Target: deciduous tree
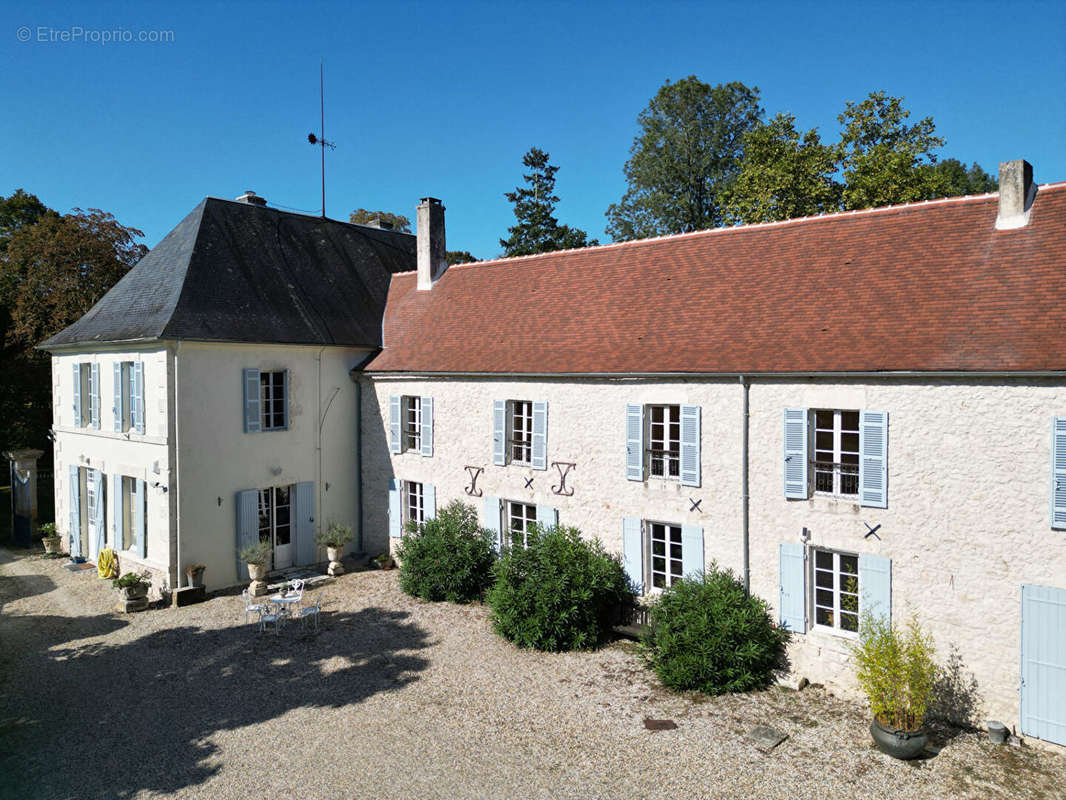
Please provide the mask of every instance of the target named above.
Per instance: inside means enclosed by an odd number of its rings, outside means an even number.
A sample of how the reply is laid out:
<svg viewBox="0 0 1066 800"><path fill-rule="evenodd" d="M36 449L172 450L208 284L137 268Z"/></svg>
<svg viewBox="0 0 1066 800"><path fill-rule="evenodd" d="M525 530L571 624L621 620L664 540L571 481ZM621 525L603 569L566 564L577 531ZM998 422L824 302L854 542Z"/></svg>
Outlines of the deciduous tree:
<svg viewBox="0 0 1066 800"><path fill-rule="evenodd" d="M351 212L349 219L350 223L366 225L375 219L379 219L384 222L392 225L392 229L404 233L411 233L411 223L409 219L402 215L379 211L372 211L367 209L359 208Z"/></svg>

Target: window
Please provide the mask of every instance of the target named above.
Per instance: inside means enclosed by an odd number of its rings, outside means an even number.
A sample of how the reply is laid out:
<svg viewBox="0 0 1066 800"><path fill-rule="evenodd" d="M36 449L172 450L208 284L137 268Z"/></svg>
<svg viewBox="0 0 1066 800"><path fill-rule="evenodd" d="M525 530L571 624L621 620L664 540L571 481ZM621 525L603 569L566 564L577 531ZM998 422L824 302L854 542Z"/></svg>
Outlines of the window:
<svg viewBox="0 0 1066 800"><path fill-rule="evenodd" d="M422 524L425 520L425 508L423 484L419 482L404 481L404 522L413 522L416 524Z"/></svg>
<svg viewBox="0 0 1066 800"><path fill-rule="evenodd" d="M654 522L649 522L646 526L649 555L647 562L649 566L648 583L652 588L661 590L670 586L683 575L682 543L682 530L680 526Z"/></svg>
<svg viewBox="0 0 1066 800"><path fill-rule="evenodd" d="M516 546L526 547L531 526L537 522L536 505L510 501L505 501L505 506L507 527L510 543Z"/></svg>
<svg viewBox="0 0 1066 800"><path fill-rule="evenodd" d="M814 625L849 633L857 633L859 628L859 556L818 549L814 551Z"/></svg>
<svg viewBox="0 0 1066 800"><path fill-rule="evenodd" d="M859 493L859 462L860 440L858 411L824 410L814 410L813 415L813 456L814 487L816 492L853 496Z"/></svg>
<svg viewBox="0 0 1066 800"><path fill-rule="evenodd" d="M133 426L133 415L131 399L133 395L131 384L133 377L133 362L128 361L120 363L117 367L115 376L118 381L116 390L117 412L119 424L117 431L122 432L129 431Z"/></svg>
<svg viewBox="0 0 1066 800"><path fill-rule="evenodd" d="M121 496L122 512L121 517L122 525L121 534L122 540L120 546L122 550L128 550L134 547L137 534L135 528L138 518L136 506L138 494L136 490L137 479L131 477L123 476L121 480ZM142 518L147 522L147 492L142 492Z"/></svg>
<svg viewBox="0 0 1066 800"><path fill-rule="evenodd" d="M286 372L282 370L260 372L261 425L263 430L281 430L287 428L286 409Z"/></svg>
<svg viewBox="0 0 1066 800"><path fill-rule="evenodd" d="M649 474L653 477L675 479L680 477L680 458L681 438L680 405L653 405L647 407L648 431L648 443Z"/></svg>
<svg viewBox="0 0 1066 800"><path fill-rule="evenodd" d="M291 522L291 487L285 486L259 490L258 511L260 541L269 542L273 548L283 547L289 545L292 539Z"/></svg>
<svg viewBox="0 0 1066 800"><path fill-rule="evenodd" d="M403 449L413 451L420 452L422 445L422 403L420 397L405 396L402 398L403 404L403 417L404 421L403 438Z"/></svg>
<svg viewBox="0 0 1066 800"><path fill-rule="evenodd" d="M519 465L530 465L532 461L533 405L531 401L516 401L510 401L509 428L509 434L508 438L510 462Z"/></svg>
<svg viewBox="0 0 1066 800"><path fill-rule="evenodd" d="M75 417L75 427L95 427L99 417L99 388L97 384L98 369L93 368L98 366L90 363L80 363L75 365L74 373Z"/></svg>

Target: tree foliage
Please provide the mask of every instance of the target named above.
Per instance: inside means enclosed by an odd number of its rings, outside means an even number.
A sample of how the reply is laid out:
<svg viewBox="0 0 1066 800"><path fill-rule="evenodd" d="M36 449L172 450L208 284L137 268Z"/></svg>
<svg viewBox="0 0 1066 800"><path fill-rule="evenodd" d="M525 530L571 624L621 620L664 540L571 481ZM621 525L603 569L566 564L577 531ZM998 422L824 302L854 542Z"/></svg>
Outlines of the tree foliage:
<svg viewBox="0 0 1066 800"><path fill-rule="evenodd" d="M621 200L607 209L608 233L617 241L704 229L724 224L727 218L723 197L736 178L744 151L744 136L757 126L763 115L758 89L736 82L711 86L691 76L674 83L667 81L638 117L639 130L624 168L628 188Z"/></svg>
<svg viewBox="0 0 1066 800"><path fill-rule="evenodd" d="M350 213L349 222L356 224L366 225L375 219L379 219L383 222L391 224L394 231L405 233L411 233L411 224L410 219L402 215L381 211L372 211L367 209L359 208Z"/></svg>
<svg viewBox="0 0 1066 800"><path fill-rule="evenodd" d="M589 240L586 232L559 223L554 214L559 198L554 195L555 175L559 167L549 164L550 154L533 146L523 157L523 165L531 171L523 176L528 185L504 194L507 200L513 204L516 224L508 229L510 236L499 241L507 257L528 255L566 249L579 248L598 244L597 240Z"/></svg>
<svg viewBox="0 0 1066 800"><path fill-rule="evenodd" d="M816 128L802 133L795 128L795 117L790 114L777 114L772 120L749 131L744 138L744 153L735 180L725 193L725 207L729 221L747 223L767 222L814 215L838 210L841 199L842 187L835 177L837 166L837 148L822 143Z"/></svg>
<svg viewBox="0 0 1066 800"><path fill-rule="evenodd" d="M472 263L480 261L468 251L446 251L446 262L449 266L456 264Z"/></svg>
<svg viewBox="0 0 1066 800"><path fill-rule="evenodd" d="M968 168L957 159L951 158L939 161L934 165L926 166L927 179L931 185L933 194L930 199L937 197L953 197L994 192L998 190L998 180L988 173L975 162Z"/></svg>

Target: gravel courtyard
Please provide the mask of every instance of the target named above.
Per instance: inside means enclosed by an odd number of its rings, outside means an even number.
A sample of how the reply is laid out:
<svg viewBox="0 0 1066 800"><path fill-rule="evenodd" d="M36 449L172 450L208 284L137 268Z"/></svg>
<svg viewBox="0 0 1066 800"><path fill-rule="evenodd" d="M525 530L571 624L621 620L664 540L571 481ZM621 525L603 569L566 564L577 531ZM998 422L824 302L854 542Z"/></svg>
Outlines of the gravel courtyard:
<svg viewBox="0 0 1066 800"><path fill-rule="evenodd" d="M492 633L485 608L420 603L399 593L396 572L361 572L344 576L326 587L327 604L318 635L292 625L277 637L244 625L240 596L220 596L196 606L126 615L112 613L118 594L92 571L68 572L61 561L0 552L0 798L309 798L813 798L1059 797L1066 782L1066 757L1030 748L993 747L976 734L957 735L934 757L910 765L892 761L871 748L864 710L816 688L795 692L777 688L749 695L715 698L667 693L641 665L633 644L620 642L594 653L549 655L517 650ZM762 754L742 735L759 723L771 725L790 737L769 754ZM675 720L676 730L646 731L644 718Z"/></svg>

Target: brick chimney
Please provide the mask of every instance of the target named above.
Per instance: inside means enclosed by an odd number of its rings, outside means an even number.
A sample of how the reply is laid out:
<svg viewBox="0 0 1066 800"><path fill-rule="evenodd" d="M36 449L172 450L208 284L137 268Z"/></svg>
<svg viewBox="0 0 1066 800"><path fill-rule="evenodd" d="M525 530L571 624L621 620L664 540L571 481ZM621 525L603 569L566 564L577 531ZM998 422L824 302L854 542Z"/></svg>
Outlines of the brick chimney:
<svg viewBox="0 0 1066 800"><path fill-rule="evenodd" d="M999 163L999 196L998 213L995 226L996 230L1007 230L1025 227L1028 223L1030 212L1036 193L1036 186L1033 181L1033 167L1026 161L1021 159Z"/></svg>
<svg viewBox="0 0 1066 800"><path fill-rule="evenodd" d="M258 196L253 190L245 190L245 193L237 198L236 199L238 202L242 202L253 205L262 206L266 206L267 202L265 198Z"/></svg>
<svg viewBox="0 0 1066 800"><path fill-rule="evenodd" d="M434 282L439 279L447 267L446 260L446 251L444 207L439 199L428 197L422 198L417 208L417 290L431 290Z"/></svg>

